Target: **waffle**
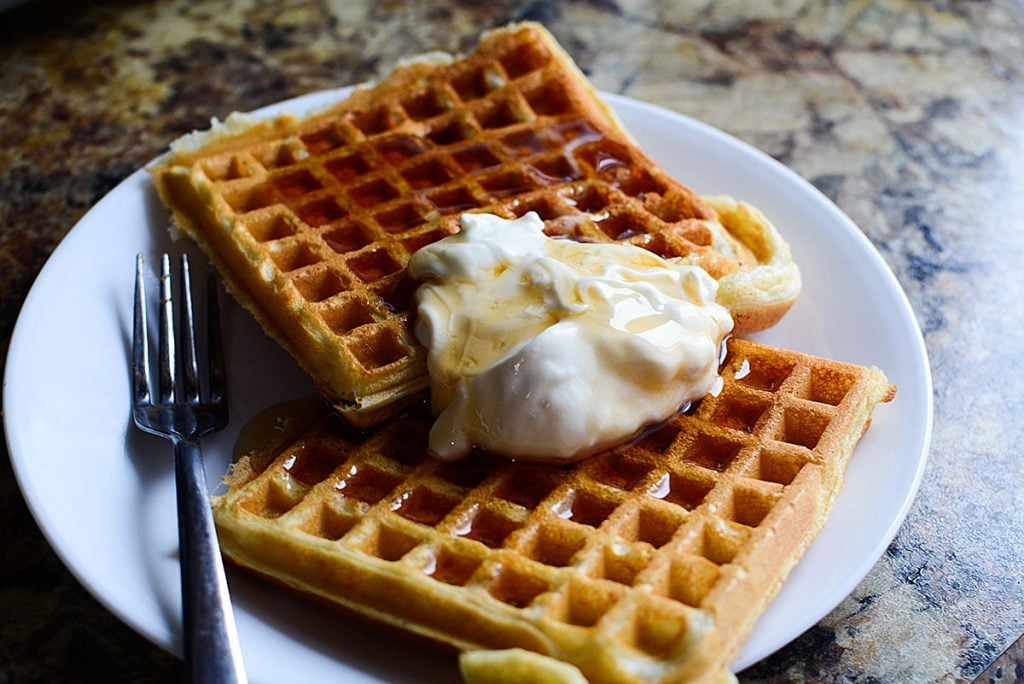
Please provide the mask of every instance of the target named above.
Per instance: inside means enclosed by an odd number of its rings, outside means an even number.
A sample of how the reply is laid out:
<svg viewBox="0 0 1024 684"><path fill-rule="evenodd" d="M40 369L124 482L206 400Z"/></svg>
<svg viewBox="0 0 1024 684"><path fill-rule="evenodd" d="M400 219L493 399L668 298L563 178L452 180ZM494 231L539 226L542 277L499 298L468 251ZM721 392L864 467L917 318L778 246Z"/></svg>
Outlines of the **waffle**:
<svg viewBox="0 0 1024 684"><path fill-rule="evenodd" d="M753 208L722 198L706 201L666 174L637 148L614 116L554 39L537 24L520 24L486 34L475 52L458 60L436 56L403 65L383 81L361 89L326 110L301 120L290 115L259 122L236 114L209 132L187 135L150 169L161 198L172 209L176 225L201 244L235 295L313 379L323 395L357 425L366 427L428 388L425 354L409 329L413 285L404 272L411 252L458 229L459 213L480 210L511 218L535 211L545 220L547 233L581 240L631 242L667 257L682 257L705 268L720 281L720 300L733 315L737 334L771 326L790 306L800 288L799 275L777 230Z"/></svg>
<svg viewBox="0 0 1024 684"><path fill-rule="evenodd" d="M222 550L230 560L289 588L382 623L467 651L494 650L466 658L467 675L502 681L497 674L519 670L540 682L550 658L576 667L590 682L711 680L720 677L753 624L821 525L842 485L844 469L877 401L890 401L895 390L880 371L780 350L735 338L729 341L721 392L637 439L567 468L501 460L476 452L463 462L444 464L426 456L430 417L415 412L359 434L329 411L310 428L282 438L238 462L231 475L228 492L213 502Z"/></svg>

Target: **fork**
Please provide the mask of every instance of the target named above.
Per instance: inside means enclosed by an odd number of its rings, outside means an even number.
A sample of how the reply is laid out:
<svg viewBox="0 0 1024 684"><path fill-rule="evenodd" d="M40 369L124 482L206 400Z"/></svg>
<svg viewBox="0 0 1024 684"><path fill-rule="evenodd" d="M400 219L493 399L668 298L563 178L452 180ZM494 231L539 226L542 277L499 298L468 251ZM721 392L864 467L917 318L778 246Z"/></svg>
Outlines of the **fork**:
<svg viewBox="0 0 1024 684"><path fill-rule="evenodd" d="M165 253L161 260L159 324L158 398L153 398L150 379L143 255L136 257L132 371L132 416L137 428L172 441L174 448L184 632L184 654L190 681L198 683L242 683L246 682L225 576L216 537L199 440L204 435L225 427L228 417L217 291L213 276L209 274L207 342L207 400L201 398L188 258L181 255L180 270L179 336L176 340L174 327L170 259ZM176 349L180 347L182 388L176 386Z"/></svg>

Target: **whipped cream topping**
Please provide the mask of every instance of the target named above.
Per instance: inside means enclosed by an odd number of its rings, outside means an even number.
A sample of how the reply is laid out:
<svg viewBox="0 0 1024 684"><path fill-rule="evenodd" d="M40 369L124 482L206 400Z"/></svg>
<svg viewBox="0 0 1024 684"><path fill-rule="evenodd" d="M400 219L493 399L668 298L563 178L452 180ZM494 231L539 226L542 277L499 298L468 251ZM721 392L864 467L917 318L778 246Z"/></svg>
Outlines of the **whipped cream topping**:
<svg viewBox="0 0 1024 684"><path fill-rule="evenodd" d="M416 251L408 270L418 282L416 336L427 349L435 420L428 447L441 460L465 457L474 445L507 457L551 463L571 463L630 437L646 425L666 419L686 403L708 394L720 380L718 373L720 343L733 326L728 312L715 302L718 283L701 268L668 261L644 249L624 244L591 244L545 237L541 219L532 211L514 222L486 214L463 214L460 232Z"/></svg>

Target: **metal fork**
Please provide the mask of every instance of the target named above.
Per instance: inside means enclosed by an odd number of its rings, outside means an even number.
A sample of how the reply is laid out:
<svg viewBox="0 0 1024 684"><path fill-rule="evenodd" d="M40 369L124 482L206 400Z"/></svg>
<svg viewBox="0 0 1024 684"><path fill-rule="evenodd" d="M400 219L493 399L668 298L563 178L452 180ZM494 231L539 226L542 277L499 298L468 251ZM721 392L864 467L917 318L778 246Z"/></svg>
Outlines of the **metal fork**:
<svg viewBox="0 0 1024 684"><path fill-rule="evenodd" d="M242 683L246 681L225 576L216 537L199 440L204 435L225 427L228 418L217 290L211 274L208 290L207 363L207 399L201 399L188 259L182 254L180 268L179 336L176 344L174 327L170 259L165 253L162 258L160 288L158 397L154 402L150 381L143 255L136 258L132 372L132 414L135 424L144 431L169 439L174 447L180 553L185 660L192 683ZM183 387L176 387L176 347L180 347L182 368L180 374Z"/></svg>

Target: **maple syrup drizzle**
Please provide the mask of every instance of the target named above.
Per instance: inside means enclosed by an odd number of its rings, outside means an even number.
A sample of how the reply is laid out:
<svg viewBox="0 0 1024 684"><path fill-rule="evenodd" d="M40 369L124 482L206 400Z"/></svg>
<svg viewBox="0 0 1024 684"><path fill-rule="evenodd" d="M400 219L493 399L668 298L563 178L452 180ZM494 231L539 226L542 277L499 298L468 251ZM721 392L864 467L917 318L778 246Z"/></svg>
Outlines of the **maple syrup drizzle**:
<svg viewBox="0 0 1024 684"><path fill-rule="evenodd" d="M317 396L280 403L269 407L258 414L242 428L234 445L233 456L235 461L245 456L257 461L264 458L275 456L285 444L296 439L324 413L325 407L323 400Z"/></svg>

